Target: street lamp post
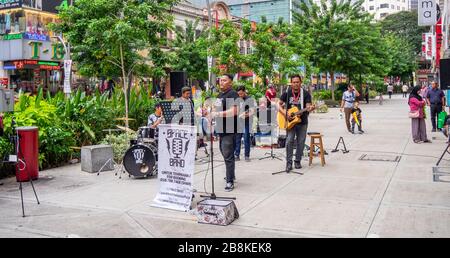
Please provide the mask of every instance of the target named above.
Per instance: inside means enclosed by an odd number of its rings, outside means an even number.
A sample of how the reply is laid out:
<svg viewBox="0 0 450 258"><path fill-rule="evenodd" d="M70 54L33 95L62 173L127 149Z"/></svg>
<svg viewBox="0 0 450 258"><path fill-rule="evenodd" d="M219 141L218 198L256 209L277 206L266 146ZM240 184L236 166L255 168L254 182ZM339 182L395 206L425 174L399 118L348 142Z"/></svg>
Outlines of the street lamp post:
<svg viewBox="0 0 450 258"><path fill-rule="evenodd" d="M61 36L53 36L63 45L65 53L64 58L64 68L65 74L64 89L64 93L65 93L67 97L69 97L71 93L71 88L72 72L71 70L72 66L72 62L70 58L71 55L70 50L70 45L65 43L65 42Z"/></svg>

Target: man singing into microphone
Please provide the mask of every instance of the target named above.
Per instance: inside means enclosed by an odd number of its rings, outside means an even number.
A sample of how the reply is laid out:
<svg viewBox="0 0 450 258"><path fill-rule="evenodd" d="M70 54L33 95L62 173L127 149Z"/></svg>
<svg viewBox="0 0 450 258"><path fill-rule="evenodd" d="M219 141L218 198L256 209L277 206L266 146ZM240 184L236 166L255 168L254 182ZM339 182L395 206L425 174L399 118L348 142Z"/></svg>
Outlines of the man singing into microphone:
<svg viewBox="0 0 450 258"><path fill-rule="evenodd" d="M233 191L235 178L235 158L234 153L236 140L238 107L236 101L240 96L232 89L233 75L225 75L220 78L220 88L221 92L217 98L215 105L215 112L211 113L212 117L215 117L216 121L216 130L220 137L220 150L224 158L226 169L226 177L227 183L225 189L228 192Z"/></svg>

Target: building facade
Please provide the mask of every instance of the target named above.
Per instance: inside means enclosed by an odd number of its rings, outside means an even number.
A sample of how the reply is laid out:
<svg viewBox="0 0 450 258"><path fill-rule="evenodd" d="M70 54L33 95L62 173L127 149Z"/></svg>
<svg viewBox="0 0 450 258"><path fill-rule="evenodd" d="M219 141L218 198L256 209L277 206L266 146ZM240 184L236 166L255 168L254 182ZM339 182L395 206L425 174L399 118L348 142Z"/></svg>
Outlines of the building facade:
<svg viewBox="0 0 450 258"><path fill-rule="evenodd" d="M402 11L406 11L410 10L410 0L366 0L363 5L363 9L368 12L374 15L375 20L380 20L392 14L397 13Z"/></svg>
<svg viewBox="0 0 450 258"><path fill-rule="evenodd" d="M222 2L226 4L229 8L233 16L245 18L251 21L257 22L261 22L262 16L266 17L267 21L272 22L277 22L281 18L286 22L292 23L292 15L291 11L293 8L293 0L227 0L217 1L211 0L212 3L217 2ZM201 7L206 7L206 0L190 0L195 5Z"/></svg>
<svg viewBox="0 0 450 258"><path fill-rule="evenodd" d="M56 7L62 4L62 0L10 0L6 1L0 1L0 78L3 86L8 86L13 88L31 92L36 92L37 88L41 86L52 91L56 91L63 82L63 61L65 56L64 47L53 39L53 34L48 28L49 23L57 22Z"/></svg>

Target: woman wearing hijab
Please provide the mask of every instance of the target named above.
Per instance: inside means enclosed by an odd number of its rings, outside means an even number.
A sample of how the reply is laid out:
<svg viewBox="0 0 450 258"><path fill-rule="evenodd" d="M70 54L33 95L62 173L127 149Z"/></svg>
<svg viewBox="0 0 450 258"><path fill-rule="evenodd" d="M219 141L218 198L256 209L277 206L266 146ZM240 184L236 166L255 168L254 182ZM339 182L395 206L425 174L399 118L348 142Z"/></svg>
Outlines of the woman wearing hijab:
<svg viewBox="0 0 450 258"><path fill-rule="evenodd" d="M413 89L410 95L408 103L410 107L410 116L412 120L412 134L414 143L418 143L423 142L428 143L432 142L427 138L426 127L424 109L426 103L420 94L421 88L417 86L413 88Z"/></svg>

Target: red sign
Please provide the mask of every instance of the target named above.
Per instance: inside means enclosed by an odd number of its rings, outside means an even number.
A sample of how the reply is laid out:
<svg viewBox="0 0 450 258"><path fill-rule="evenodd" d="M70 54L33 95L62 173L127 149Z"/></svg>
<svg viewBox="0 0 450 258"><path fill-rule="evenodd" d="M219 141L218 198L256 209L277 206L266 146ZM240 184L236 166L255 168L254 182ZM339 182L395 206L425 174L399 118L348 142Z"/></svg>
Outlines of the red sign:
<svg viewBox="0 0 450 258"><path fill-rule="evenodd" d="M60 70L60 67L58 66L42 65L40 65L39 68L43 70Z"/></svg>
<svg viewBox="0 0 450 258"><path fill-rule="evenodd" d="M23 60L19 61L14 61L13 64L15 65L16 69L22 69L26 66L24 65L37 65L38 63L38 61L36 60Z"/></svg>
<svg viewBox="0 0 450 258"><path fill-rule="evenodd" d="M8 78L0 78L0 87L8 87L9 83L9 82Z"/></svg>
<svg viewBox="0 0 450 258"><path fill-rule="evenodd" d="M437 23L435 27L436 35L436 67L439 68L440 66L440 54L442 43L443 38L442 29L442 18L440 18Z"/></svg>

